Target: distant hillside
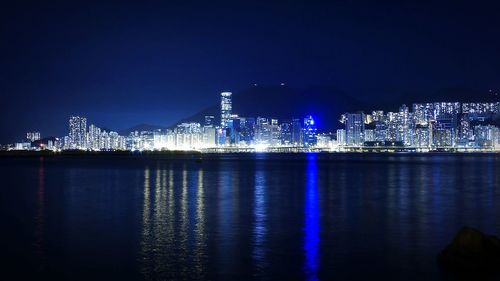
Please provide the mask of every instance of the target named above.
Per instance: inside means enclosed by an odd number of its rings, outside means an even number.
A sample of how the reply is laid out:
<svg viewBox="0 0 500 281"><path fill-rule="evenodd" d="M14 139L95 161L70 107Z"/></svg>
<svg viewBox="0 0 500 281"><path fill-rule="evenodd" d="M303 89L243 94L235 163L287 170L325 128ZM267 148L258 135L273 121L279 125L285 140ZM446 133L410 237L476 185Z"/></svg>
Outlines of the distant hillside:
<svg viewBox="0 0 500 281"><path fill-rule="evenodd" d="M239 92L233 92L233 113L238 114L243 117L264 117L281 119L301 118L311 114L316 120L319 128L324 131L337 128L340 115L346 112L362 110L367 113L373 110L397 111L402 104L410 106L414 103L447 101L470 102L500 101L500 97L493 92L477 90L461 87L450 87L427 93L411 93L407 91L396 90L386 91L374 91L370 93L357 93L361 96L370 97L370 103L357 100L353 94L348 94L331 86L321 86L298 89L287 86L255 86ZM142 124L120 132L128 134L132 131L150 130L172 128L183 122L199 122L203 124L205 115L214 115L217 125L220 121L220 112L219 95L214 93L214 104L168 126L158 126Z"/></svg>
<svg viewBox="0 0 500 281"><path fill-rule="evenodd" d="M141 124L137 125L127 129L119 131L119 134L122 135L128 135L132 132L137 131L153 131L159 129L165 129L168 127L162 126L153 125L147 124Z"/></svg>
<svg viewBox="0 0 500 281"><path fill-rule="evenodd" d="M343 112L358 110L367 106L346 94L332 87L317 87L305 89L297 89L286 86L255 86L240 92L233 93L233 113L238 114L243 117L264 117L282 119L302 118L308 115L312 115L317 121L318 126L322 129L327 130L333 128L336 124L339 117ZM205 109L176 123L192 121L199 122L203 121L205 115L215 115L216 122L220 122L220 106L218 102L212 106Z"/></svg>

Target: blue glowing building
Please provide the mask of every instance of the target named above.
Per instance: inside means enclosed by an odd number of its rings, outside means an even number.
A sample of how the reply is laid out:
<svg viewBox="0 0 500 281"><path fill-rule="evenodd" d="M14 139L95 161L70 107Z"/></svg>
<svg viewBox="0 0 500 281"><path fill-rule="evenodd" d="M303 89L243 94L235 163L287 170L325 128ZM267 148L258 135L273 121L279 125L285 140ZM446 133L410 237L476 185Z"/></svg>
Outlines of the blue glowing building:
<svg viewBox="0 0 500 281"><path fill-rule="evenodd" d="M304 118L303 139L303 143L305 147L308 147L315 146L317 142L317 130L315 122L313 118L310 115L305 118Z"/></svg>

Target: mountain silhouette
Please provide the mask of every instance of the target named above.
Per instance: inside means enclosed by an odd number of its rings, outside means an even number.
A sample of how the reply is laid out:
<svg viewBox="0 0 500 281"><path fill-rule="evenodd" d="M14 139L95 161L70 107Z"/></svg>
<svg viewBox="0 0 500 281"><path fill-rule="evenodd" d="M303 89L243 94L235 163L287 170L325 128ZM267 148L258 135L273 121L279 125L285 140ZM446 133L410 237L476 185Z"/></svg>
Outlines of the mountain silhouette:
<svg viewBox="0 0 500 281"><path fill-rule="evenodd" d="M494 91L482 91L460 86L449 87L425 93L418 93L401 90L389 90L393 93L390 98L383 99L379 96L387 96L387 91L377 91L385 95L379 94L373 90L371 102L359 101L354 94L348 94L332 86L317 86L300 89L282 85L273 85L271 86L254 86L238 92L233 92L232 101L232 112L242 117L264 117L282 120L297 118L301 119L308 115L312 115L315 119L319 129L325 131L336 129L341 126L338 121L341 114L348 112L363 111L368 114L374 110L392 111L396 112L403 103L410 107L413 103L436 102L496 102L500 100L500 96ZM214 115L216 124L220 124L220 97L217 93L214 97L214 104L201 110L193 115L189 116L167 126L160 126L141 124L120 132L127 134L133 131L143 131L170 128L174 128L178 124L184 122L198 122L203 124L205 115ZM362 96L368 96L364 92Z"/></svg>
<svg viewBox="0 0 500 281"><path fill-rule="evenodd" d="M165 126L161 126L148 124L142 123L144 124L139 124L130 128L118 131L120 132L117 132L121 135L128 135L132 132L137 131L139 132L144 131L152 131L160 129L164 129L168 128Z"/></svg>
<svg viewBox="0 0 500 281"><path fill-rule="evenodd" d="M352 97L333 87L311 87L304 89L297 89L283 85L278 86L255 86L239 92L233 93L232 100L232 112L242 117L258 117L275 118L281 120L296 118L301 119L308 115L312 115L320 129L326 130L334 128L341 114L349 111L362 110L366 105ZM205 115L213 115L218 124L220 121L220 103L215 104L200 111L193 115L176 122L174 125L183 122L203 122ZM216 100L219 101L219 95Z"/></svg>

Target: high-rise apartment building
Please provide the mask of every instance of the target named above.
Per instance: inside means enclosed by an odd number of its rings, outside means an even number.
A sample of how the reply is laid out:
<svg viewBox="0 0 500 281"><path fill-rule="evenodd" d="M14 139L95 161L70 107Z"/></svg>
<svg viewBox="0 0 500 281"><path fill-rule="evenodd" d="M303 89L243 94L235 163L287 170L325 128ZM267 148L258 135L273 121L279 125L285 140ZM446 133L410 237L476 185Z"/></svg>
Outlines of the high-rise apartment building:
<svg viewBox="0 0 500 281"><path fill-rule="evenodd" d="M302 124L300 120L301 119L292 119L291 125L292 143L295 146L301 146L303 142L303 137Z"/></svg>
<svg viewBox="0 0 500 281"><path fill-rule="evenodd" d="M348 146L361 146L364 141L364 113L359 112L357 113L346 113L345 115L346 119L345 123L346 133L346 140Z"/></svg>
<svg viewBox="0 0 500 281"><path fill-rule="evenodd" d="M232 93L230 92L222 92L221 95L221 126L222 128L226 128L230 119L231 119L232 109Z"/></svg>
<svg viewBox="0 0 500 281"><path fill-rule="evenodd" d="M280 136L281 144L289 146L288 145L292 144L292 130L291 122L287 121L280 123Z"/></svg>
<svg viewBox="0 0 500 281"><path fill-rule="evenodd" d="M86 149L86 139L87 125L86 123L87 121L85 117L76 116L72 116L69 120L69 148L72 149Z"/></svg>
<svg viewBox="0 0 500 281"><path fill-rule="evenodd" d="M346 131L343 129L337 129L336 136L338 146L345 146L347 142L346 141Z"/></svg>
<svg viewBox="0 0 500 281"><path fill-rule="evenodd" d="M26 135L26 139L31 142L33 142L39 140L40 140L41 136L40 138L40 132L28 132Z"/></svg>
<svg viewBox="0 0 500 281"><path fill-rule="evenodd" d="M269 122L267 118L259 117L256 119L255 134L255 142L259 144L269 144L271 140L271 133L270 126Z"/></svg>

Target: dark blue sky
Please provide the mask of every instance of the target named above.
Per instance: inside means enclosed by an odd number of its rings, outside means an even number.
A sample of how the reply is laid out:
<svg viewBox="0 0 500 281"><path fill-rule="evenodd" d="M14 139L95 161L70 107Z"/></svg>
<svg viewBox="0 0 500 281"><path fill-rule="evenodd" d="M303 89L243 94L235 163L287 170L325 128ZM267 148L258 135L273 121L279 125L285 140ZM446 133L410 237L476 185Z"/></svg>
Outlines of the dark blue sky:
<svg viewBox="0 0 500 281"><path fill-rule="evenodd" d="M98 125L119 130L141 123L168 125L216 102L221 90L241 91L255 83L269 85L285 82L292 87L305 87L317 85L332 85L365 101L401 94L431 92L448 86L461 86L483 90L499 88L500 74L500 20L498 3L469 3L422 1L412 3L401 1L329 1L324 3L316 1L247 1L213 2L168 1L144 3L140 1L128 4L108 4L86 1L79 3L31 3L18 0L19 4L5 4L0 11L1 45L0 90L1 96L0 143L21 138L27 130L40 130L44 136L65 133L68 115L81 113Z"/></svg>

